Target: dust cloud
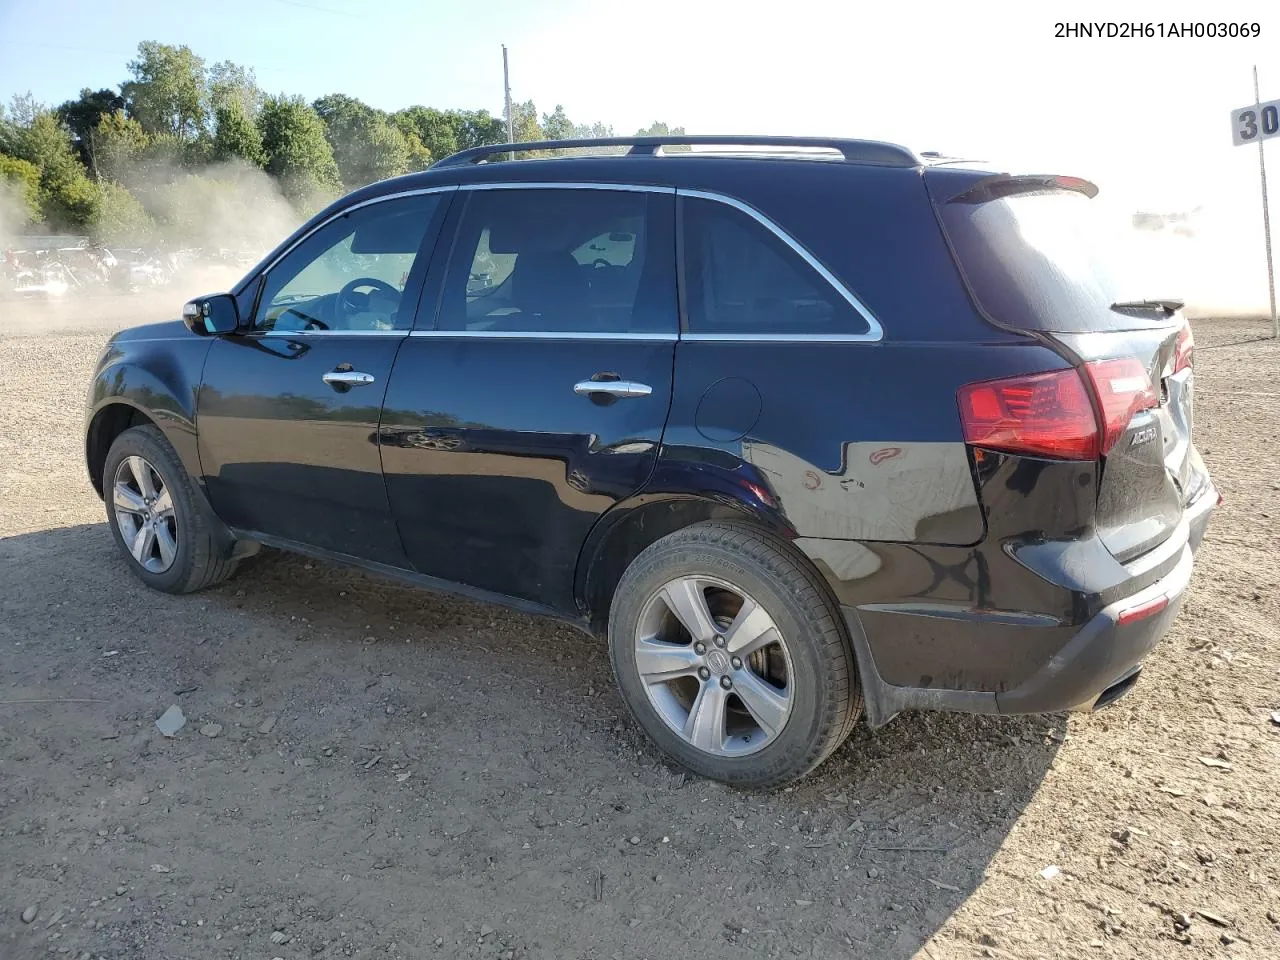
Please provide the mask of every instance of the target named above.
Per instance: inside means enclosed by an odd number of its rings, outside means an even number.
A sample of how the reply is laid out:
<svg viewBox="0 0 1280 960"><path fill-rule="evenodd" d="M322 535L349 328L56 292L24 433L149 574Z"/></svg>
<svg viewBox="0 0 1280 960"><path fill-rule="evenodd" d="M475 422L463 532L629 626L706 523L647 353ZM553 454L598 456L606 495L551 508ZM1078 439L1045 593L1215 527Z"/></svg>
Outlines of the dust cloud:
<svg viewBox="0 0 1280 960"><path fill-rule="evenodd" d="M125 206L119 215L106 217L97 237L42 235L40 225L19 231L25 218L21 198L0 182L0 261L0 299L0 336L83 331L109 332L133 325L177 318L186 299L229 289L330 197L318 197L306 209L295 208L281 192L275 180L256 167L237 161L188 170L176 165L138 164L115 173L140 207Z"/></svg>
<svg viewBox="0 0 1280 960"><path fill-rule="evenodd" d="M1186 313L1193 318L1222 317L1247 318L1270 317L1263 229L1260 211L1250 216L1225 205L1198 207L1184 213L1163 214L1141 213L1132 215L1130 252L1148 287L1143 296L1182 298L1186 303Z"/></svg>

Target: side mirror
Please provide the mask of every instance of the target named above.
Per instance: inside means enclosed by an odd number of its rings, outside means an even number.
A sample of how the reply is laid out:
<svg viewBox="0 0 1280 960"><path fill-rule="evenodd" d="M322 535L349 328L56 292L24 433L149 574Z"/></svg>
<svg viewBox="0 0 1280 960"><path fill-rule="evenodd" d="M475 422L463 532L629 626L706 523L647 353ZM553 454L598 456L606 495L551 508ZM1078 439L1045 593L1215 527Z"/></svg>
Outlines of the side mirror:
<svg viewBox="0 0 1280 960"><path fill-rule="evenodd" d="M229 294L213 294L190 301L184 305L182 317L185 324L192 332L201 335L213 335L234 333L239 327L238 308L234 297Z"/></svg>

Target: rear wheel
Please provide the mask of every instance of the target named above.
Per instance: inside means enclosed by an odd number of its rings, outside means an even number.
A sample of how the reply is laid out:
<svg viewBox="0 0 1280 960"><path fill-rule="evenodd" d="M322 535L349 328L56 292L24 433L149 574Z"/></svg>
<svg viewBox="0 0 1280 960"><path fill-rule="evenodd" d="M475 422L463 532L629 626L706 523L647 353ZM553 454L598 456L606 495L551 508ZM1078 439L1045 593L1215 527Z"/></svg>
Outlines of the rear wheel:
<svg viewBox="0 0 1280 960"><path fill-rule="evenodd" d="M149 586L170 593L194 592L224 580L233 573L237 562L227 556L215 534L212 520L199 508L191 480L168 441L155 426L132 427L119 435L111 446L104 465L103 486L108 524L132 571Z"/></svg>
<svg viewBox="0 0 1280 960"><path fill-rule="evenodd" d="M629 567L618 586L609 621L610 654L621 693L638 722L665 753L695 773L735 785L757 787L777 786L809 773L845 740L862 710L851 649L836 611L816 575L793 551L751 528L735 523L707 522L678 531L649 546Z"/></svg>

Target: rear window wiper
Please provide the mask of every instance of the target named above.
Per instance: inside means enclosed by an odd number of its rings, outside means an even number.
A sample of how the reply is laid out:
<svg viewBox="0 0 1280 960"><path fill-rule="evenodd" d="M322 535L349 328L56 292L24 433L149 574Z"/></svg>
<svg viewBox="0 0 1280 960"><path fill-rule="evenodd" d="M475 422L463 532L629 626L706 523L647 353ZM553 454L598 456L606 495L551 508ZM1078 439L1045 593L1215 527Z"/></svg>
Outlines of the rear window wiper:
<svg viewBox="0 0 1280 960"><path fill-rule="evenodd" d="M1185 302L1177 299L1144 299L1146 300L1118 301L1111 304L1110 309L1119 311L1126 310L1160 310L1171 316L1184 307Z"/></svg>

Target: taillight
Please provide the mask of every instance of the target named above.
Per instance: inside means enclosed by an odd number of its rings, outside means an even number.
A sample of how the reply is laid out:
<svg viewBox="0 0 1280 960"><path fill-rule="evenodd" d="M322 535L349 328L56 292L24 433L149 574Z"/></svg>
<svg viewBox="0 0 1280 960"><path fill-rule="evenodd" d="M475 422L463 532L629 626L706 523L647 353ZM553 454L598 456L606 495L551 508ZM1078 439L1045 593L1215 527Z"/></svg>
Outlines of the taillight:
<svg viewBox="0 0 1280 960"><path fill-rule="evenodd" d="M1098 457L1096 417L1083 383L1074 368L965 385L960 390L958 396L966 442L981 447L1009 452L1072 460L1090 460Z"/></svg>
<svg viewBox="0 0 1280 960"><path fill-rule="evenodd" d="M1100 454L1106 455L1125 431L1136 413L1159 406L1159 398L1141 361L1135 358L1125 358L1089 362L1084 366L1099 401L1103 424Z"/></svg>
<svg viewBox="0 0 1280 960"><path fill-rule="evenodd" d="M1109 453L1136 413L1157 406L1159 400L1144 367L1136 357L1088 362L1082 370L1096 396L1103 423L1101 427L1082 374L1073 368L970 384L961 387L958 396L965 441L978 447L1020 454L1070 460L1092 460Z"/></svg>
<svg viewBox="0 0 1280 960"><path fill-rule="evenodd" d="M1183 370L1191 368L1194 354L1194 340L1190 325L1185 325L1180 332L1177 339L1174 358L1173 375Z"/></svg>

